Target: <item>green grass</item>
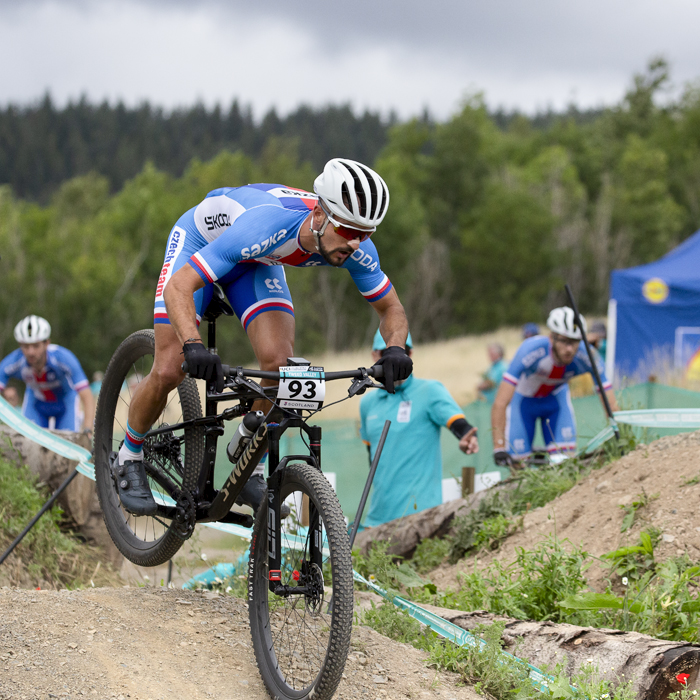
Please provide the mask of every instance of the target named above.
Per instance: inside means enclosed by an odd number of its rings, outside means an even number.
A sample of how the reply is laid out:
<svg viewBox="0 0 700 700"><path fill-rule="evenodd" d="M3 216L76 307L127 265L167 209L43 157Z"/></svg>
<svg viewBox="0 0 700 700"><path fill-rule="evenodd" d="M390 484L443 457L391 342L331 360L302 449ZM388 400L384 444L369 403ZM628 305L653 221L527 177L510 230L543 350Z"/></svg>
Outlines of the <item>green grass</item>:
<svg viewBox="0 0 700 700"><path fill-rule="evenodd" d="M11 556L3 565L4 571L0 571L0 577L12 585L33 586L42 584L58 587L75 587L86 585L100 572L100 582L114 578L107 566L103 566L97 550L79 542L61 530L62 510L55 505L51 510L44 514L16 548ZM51 494L38 484L36 478L26 466L18 464L5 455L10 454L9 448L4 455L0 453L0 550L4 551L40 509ZM19 576L11 564L19 560L22 564Z"/></svg>

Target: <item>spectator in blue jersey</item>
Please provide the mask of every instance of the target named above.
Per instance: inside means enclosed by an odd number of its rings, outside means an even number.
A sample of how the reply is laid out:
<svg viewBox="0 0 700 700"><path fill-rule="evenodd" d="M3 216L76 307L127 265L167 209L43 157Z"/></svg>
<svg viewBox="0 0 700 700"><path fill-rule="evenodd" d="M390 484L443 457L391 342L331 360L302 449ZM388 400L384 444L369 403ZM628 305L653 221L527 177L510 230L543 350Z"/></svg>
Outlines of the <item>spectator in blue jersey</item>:
<svg viewBox="0 0 700 700"><path fill-rule="evenodd" d="M492 432L494 448L494 459L497 465L508 466L531 455L536 423L540 419L546 450L550 453L572 454L576 448L576 423L567 382L574 376L593 372L582 338L581 330L574 324L574 312L569 306L552 309L547 321L550 336L539 335L525 340L520 346L503 377L492 408ZM599 356L593 348L596 365L612 410L617 410L617 403Z"/></svg>
<svg viewBox="0 0 700 700"><path fill-rule="evenodd" d="M507 364L504 360L504 351L503 346L498 343L492 343L487 346L487 352L491 364L489 368L483 375L482 380L477 386L477 390L479 395L479 399L492 403L494 399L499 385L507 368Z"/></svg>
<svg viewBox="0 0 700 700"><path fill-rule="evenodd" d="M372 391L363 397L360 408L361 418L361 438L369 448L371 461L386 420L392 421L375 476L370 509L364 523L367 528L442 504L442 459L440 441L441 427L447 427L459 441L459 448L467 454L478 453L477 429L469 424L460 408L443 385L438 381L421 379L411 375L405 381L395 384L395 393L391 394L383 390ZM386 351L386 343L378 330L374 339L372 356L376 363ZM407 353L411 355L412 341L409 333L406 344Z"/></svg>
<svg viewBox="0 0 700 700"><path fill-rule="evenodd" d="M379 315L381 333L389 346L382 357L386 390L393 393L395 382L408 378L413 365L403 346L409 329L404 310L390 281L381 269L376 248L370 238L386 214L390 195L385 182L374 170L352 160L336 158L328 162L314 183L314 193L279 184L257 184L216 189L178 219L168 238L163 266L157 283L154 314L156 352L153 368L135 392L129 410L125 441L112 462L120 467L119 489L122 506L136 515L152 515L157 508L146 479L142 446L146 434L161 411L169 394L185 377L181 367L184 358L191 376L211 382L221 392L225 383L219 356L208 351L199 335L198 324L212 296L214 282L221 286L250 340L261 370L275 370L294 355L294 309L283 266L308 267L323 265L346 268L360 292ZM256 510L267 487L261 474L255 474L244 488L240 501ZM259 401L253 409L266 407Z"/></svg>
<svg viewBox="0 0 700 700"><path fill-rule="evenodd" d="M92 432L95 402L85 374L76 356L66 348L50 343L51 325L44 319L32 314L21 320L14 329L14 336L20 347L11 353L0 362L0 391L5 392L8 378L21 379L26 385L22 413L39 426L78 432L82 429ZM79 407L82 403L82 421Z"/></svg>

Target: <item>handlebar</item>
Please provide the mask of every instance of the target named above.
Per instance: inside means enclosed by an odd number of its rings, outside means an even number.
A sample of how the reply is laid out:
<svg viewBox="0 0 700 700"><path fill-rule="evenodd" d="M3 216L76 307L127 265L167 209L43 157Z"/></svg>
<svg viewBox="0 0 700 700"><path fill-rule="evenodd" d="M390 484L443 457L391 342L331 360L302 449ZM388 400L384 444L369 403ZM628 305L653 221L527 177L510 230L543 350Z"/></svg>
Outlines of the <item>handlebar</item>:
<svg viewBox="0 0 700 700"><path fill-rule="evenodd" d="M375 365L369 368L361 368L353 370L338 371L332 372L324 372L324 377L326 381L331 381L339 379L358 379L363 377L363 371L370 377L377 379L383 378L384 374L383 365ZM243 377L262 379L279 380L280 376L279 371L266 371L242 368L241 373ZM222 367L225 378L229 378L238 373L238 368L223 364ZM181 366L182 371L188 373L187 361L184 361Z"/></svg>

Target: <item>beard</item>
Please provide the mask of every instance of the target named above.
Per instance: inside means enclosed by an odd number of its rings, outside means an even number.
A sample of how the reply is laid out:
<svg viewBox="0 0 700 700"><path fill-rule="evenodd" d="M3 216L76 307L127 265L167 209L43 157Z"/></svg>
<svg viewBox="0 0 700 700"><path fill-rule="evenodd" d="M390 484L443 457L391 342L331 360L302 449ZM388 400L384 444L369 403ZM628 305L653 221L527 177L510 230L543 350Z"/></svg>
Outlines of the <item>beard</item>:
<svg viewBox="0 0 700 700"><path fill-rule="evenodd" d="M337 252L347 252L350 257L355 251L349 247L340 247L330 250L324 247L324 237L319 237L319 251L321 255L328 264L335 267L340 267L346 262L348 258L341 261L334 261L331 256Z"/></svg>

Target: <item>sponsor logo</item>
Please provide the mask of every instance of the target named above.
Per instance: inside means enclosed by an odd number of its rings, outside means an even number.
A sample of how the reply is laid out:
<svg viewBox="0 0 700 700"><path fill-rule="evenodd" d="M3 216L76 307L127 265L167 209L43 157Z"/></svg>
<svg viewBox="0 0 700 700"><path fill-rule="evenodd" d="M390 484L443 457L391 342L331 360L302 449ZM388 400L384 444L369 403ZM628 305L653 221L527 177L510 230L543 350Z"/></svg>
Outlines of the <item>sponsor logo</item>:
<svg viewBox="0 0 700 700"><path fill-rule="evenodd" d="M374 261L373 257L360 249L358 249L350 256L353 260L357 262L364 267L373 272L377 269L379 265L377 261Z"/></svg>
<svg viewBox="0 0 700 700"><path fill-rule="evenodd" d="M217 214L204 217L204 221L209 231L216 229L223 228L227 228L231 226L231 219L229 214L225 213L221 213Z"/></svg>
<svg viewBox="0 0 700 700"><path fill-rule="evenodd" d="M303 198L312 198L317 199L316 195L303 191L297 191L289 189L284 188L279 190L280 193L289 196L293 196Z"/></svg>
<svg viewBox="0 0 700 700"><path fill-rule="evenodd" d="M529 367L533 365L537 360L543 357L547 354L547 350L543 347L540 347L529 353L523 358L522 362L525 367Z"/></svg>
<svg viewBox="0 0 700 700"><path fill-rule="evenodd" d="M170 267L170 262L167 262L163 267L160 274L157 285L156 296L158 297L162 295L163 290L165 283Z"/></svg>
<svg viewBox="0 0 700 700"><path fill-rule="evenodd" d="M669 295L669 289L667 284L660 278L651 278L645 282L642 288L642 293L646 300L654 304L658 304L661 303L667 299Z"/></svg>
<svg viewBox="0 0 700 700"><path fill-rule="evenodd" d="M260 256L269 248L277 244L287 233L287 229L283 229L264 240L261 244L256 244L250 247L246 247L241 250L241 258L244 259L256 258Z"/></svg>
<svg viewBox="0 0 700 700"><path fill-rule="evenodd" d="M278 278L274 278L270 279L265 279L265 284L269 291L274 292L280 292L280 293L284 291L281 286Z"/></svg>
<svg viewBox="0 0 700 700"><path fill-rule="evenodd" d="M177 251L177 249L180 239L181 233L179 230L175 230L172 235L169 241L164 262L166 264L172 261Z"/></svg>
<svg viewBox="0 0 700 700"><path fill-rule="evenodd" d="M268 557L274 559L276 556L276 523L274 509L269 507L268 514Z"/></svg>
<svg viewBox="0 0 700 700"><path fill-rule="evenodd" d="M318 266L322 265L321 261L311 260L304 263L303 266L306 267L314 266Z"/></svg>
<svg viewBox="0 0 700 700"><path fill-rule="evenodd" d="M221 490L224 495L224 499L228 500L230 496L230 489L235 486L248 465L253 454L266 438L267 434L267 424L263 423L263 431L259 429L253 437L241 456L234 469Z"/></svg>

